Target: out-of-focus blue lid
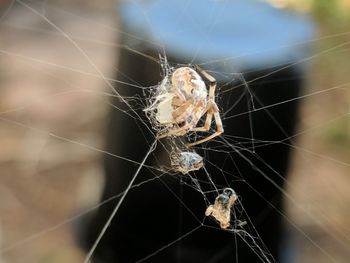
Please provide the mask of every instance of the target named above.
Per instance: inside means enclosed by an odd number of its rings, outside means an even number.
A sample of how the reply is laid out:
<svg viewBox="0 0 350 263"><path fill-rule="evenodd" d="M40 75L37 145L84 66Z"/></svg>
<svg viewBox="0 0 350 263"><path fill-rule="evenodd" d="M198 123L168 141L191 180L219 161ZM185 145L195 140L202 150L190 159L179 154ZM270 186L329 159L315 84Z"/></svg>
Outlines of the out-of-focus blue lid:
<svg viewBox="0 0 350 263"><path fill-rule="evenodd" d="M161 52L164 48L167 55L188 59L188 63L206 63L210 67L231 67L240 70L263 68L290 63L294 63L308 56L310 51L310 41L313 36L313 25L307 17L275 8L261 1L246 0L124 0L120 2L119 11L126 44L133 46L144 45L153 46Z"/></svg>

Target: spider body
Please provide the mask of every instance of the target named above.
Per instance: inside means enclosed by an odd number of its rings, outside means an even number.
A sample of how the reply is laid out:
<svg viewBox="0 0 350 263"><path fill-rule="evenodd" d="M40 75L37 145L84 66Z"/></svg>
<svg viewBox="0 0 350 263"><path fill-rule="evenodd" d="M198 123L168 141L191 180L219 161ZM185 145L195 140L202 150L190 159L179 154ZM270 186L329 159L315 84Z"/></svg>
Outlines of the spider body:
<svg viewBox="0 0 350 263"><path fill-rule="evenodd" d="M220 228L226 229L230 226L231 214L231 208L234 204L238 197L233 189L229 188L224 188L223 193L217 196L213 205L208 206L205 213L206 216L211 216L215 218L220 224Z"/></svg>
<svg viewBox="0 0 350 263"><path fill-rule="evenodd" d="M200 72L210 83L208 91L205 83L200 75L194 69L187 67L180 67L173 72L171 76L171 80L165 79L161 85L162 91L155 100L156 106L151 106L156 108L156 120L164 129L158 134L158 138L174 136L182 136L189 132L204 132L209 131L213 116L215 120L217 128L216 132L203 139L193 142L187 146L193 146L207 141L219 135L223 132L223 127L218 108L215 102L215 97L216 81L211 75L200 69ZM205 124L201 127L197 127L198 122L206 114Z"/></svg>

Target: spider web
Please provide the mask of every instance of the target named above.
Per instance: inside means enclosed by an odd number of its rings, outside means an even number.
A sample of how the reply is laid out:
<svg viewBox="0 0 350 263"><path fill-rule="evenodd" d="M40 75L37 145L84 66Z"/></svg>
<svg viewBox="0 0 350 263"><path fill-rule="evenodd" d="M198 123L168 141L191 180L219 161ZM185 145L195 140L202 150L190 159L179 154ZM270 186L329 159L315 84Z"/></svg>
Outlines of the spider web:
<svg viewBox="0 0 350 263"><path fill-rule="evenodd" d="M277 143L284 143L295 150L300 162L307 162L314 158L331 163L337 171L349 166L348 161L343 161L341 156L326 155L321 149L311 150L294 142L299 136L328 130L329 125L348 118L348 102L341 100L345 106L337 108L334 112L327 113L326 118L308 123L307 119L312 117L318 109L308 109L302 128L292 135L286 135L280 142L260 140L254 136L254 125L250 126L250 136L244 138L226 133L209 143L196 147L196 151L202 155L206 161L202 174L191 173L184 175L175 174L159 157L155 147L162 148L170 157L171 151L165 141L156 141L149 143L149 148L141 160L136 160L104 150L101 144L94 145L94 139L87 142L76 133L71 134L57 128L48 127L29 119L20 119L23 112L37 107L44 100L40 97L29 102L21 102L14 107L6 107L0 111L2 124L25 130L29 137L41 137L37 141L42 152L51 141L62 141L77 149L85 149L136 165L137 169L130 176L129 184L125 191L116 193L111 197L83 211L75 216L60 220L58 224L19 234L15 240L7 241L6 233L8 229L4 229L6 244L0 249L2 256L23 249L36 241L99 207L117 199L117 204L110 218L112 220L125 200L130 190L135 191L154 181L159 181L168 192L173 190L162 180L167 176L179 182L183 186L199 193L203 199L203 208L213 203L215 198L225 187L239 183L247 183L245 174L240 174L240 167L233 170L227 167L235 166L237 158L242 159L281 192L292 208L297 210L309 222L320 225L323 232L331 236L339 247L346 247L346 243L349 239L348 230L345 224L321 208L316 214L306 209L292 193L299 190L296 183L287 181L284 182L289 189L285 190L271 180L264 170L268 169L284 180L281 174L269 167L268 162L255 153L257 147ZM2 18L2 26L11 30L34 31L38 34L62 36L68 44L68 48L80 56L84 64L91 66L91 71L77 67L52 63L48 58L41 59L33 54L25 55L20 51L2 47L0 51L3 56L22 61L35 69L39 77L44 75L66 87L63 91L50 93L45 99L66 98L72 98L76 92L80 96L85 93L98 98L100 105L111 106L129 118L135 119L155 137L155 133L145 118L139 115L137 109L144 108L147 103L147 98L125 96L110 83L116 83L139 89L146 93L149 88L141 85L132 78L125 82L108 77L94 61L78 41L88 41L111 46L130 49L122 44L107 42L99 43L95 40L81 38L67 32L59 22L55 22L55 16L64 18L73 14L44 2L32 2L14 1L11 6ZM262 105L259 100L249 89L251 83L245 81L240 73L227 73L208 71L214 75L220 75L228 80L217 90L217 97L223 121L237 118L242 115L258 111L268 112L273 107L277 107L295 100L315 100L320 97L325 101L337 95L348 94L348 79L342 77L340 81L328 82L322 89L308 90L307 93L275 105ZM232 239L239 238L249 246L261 262L275 262L255 227L255 224L245 209L244 196L240 196L239 200L232 209ZM314 39L317 44L329 39L336 41L312 56L304 58L296 63L303 63L307 61L317 61L335 54L348 54L348 41L341 38L348 35L347 31ZM341 262L327 249L327 244L319 243L316 238L298 225L295 219L276 208L290 225L299 233L309 246L328 262ZM66 70L73 74L100 79L105 90L91 90L79 87L73 80L58 78L51 72L36 67L42 63L48 66ZM137 262L146 261L184 240L197 231L210 227L223 232L213 220L205 217L203 212L203 218L194 218L199 222L196 226L172 241L160 246L158 250L149 253ZM40 21L51 28L32 27L13 25L5 19L11 14L13 6L21 7L21 12ZM236 101L243 100L248 110L237 114L233 112L235 105L226 105L222 95L229 91L228 87L244 87ZM39 150L38 159L32 162L33 166L18 167L27 175L39 173L38 165L47 158ZM157 56L151 56L143 50L131 50L137 54L161 65L165 63ZM186 211L191 213L194 209L188 201L176 193L171 192ZM154 177L136 181L142 168L152 171ZM210 154L221 154L225 162L221 165L210 162ZM95 243L83 261L87 262L98 245L99 239ZM34 144L20 150L25 160L30 158L24 154L26 149L38 146ZM121 101L123 106L108 101L114 97ZM111 221L107 221L100 237L105 234ZM114 33L118 29L106 27L109 34ZM83 118L86 113L80 112L74 119ZM160 48L158 53L167 56L167 51ZM341 197L330 190L325 190L336 198ZM198 134L192 134L189 139L197 139ZM164 77L168 73L159 71L159 76ZM222 180L217 181L214 173L218 174ZM317 170L317 165L311 165L311 170ZM95 24L93 19L88 18L89 23ZM256 189L254 190L264 199L263 195ZM203 65L212 63L212 61L206 61ZM150 163L149 158L157 160ZM239 195L239 188L234 189ZM29 180L37 180L34 176ZM336 72L340 77L342 72ZM309 178L311 184L315 181ZM38 200L43 205L44 201ZM175 66L181 65L175 62ZM272 75L278 72L272 71Z"/></svg>

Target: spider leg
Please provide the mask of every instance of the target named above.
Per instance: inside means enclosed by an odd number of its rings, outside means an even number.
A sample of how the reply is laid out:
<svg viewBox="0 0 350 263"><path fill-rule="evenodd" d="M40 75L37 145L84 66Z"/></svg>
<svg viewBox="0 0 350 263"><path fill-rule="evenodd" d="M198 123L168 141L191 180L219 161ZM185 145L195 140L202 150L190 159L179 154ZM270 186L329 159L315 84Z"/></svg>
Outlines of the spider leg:
<svg viewBox="0 0 350 263"><path fill-rule="evenodd" d="M189 144L186 145L189 147L190 147L203 143L212 139L218 136L224 132L223 125L220 116L219 111L216 104L212 100L212 106L208 111L208 115L211 113L214 117L216 124L217 129L216 132L205 138L201 140L199 140Z"/></svg>
<svg viewBox="0 0 350 263"><path fill-rule="evenodd" d="M185 122L186 120L186 116L190 116L193 110L193 106L191 101L189 101L187 102L173 111L172 115L173 115L174 122L177 123Z"/></svg>
<svg viewBox="0 0 350 263"><path fill-rule="evenodd" d="M209 87L208 102L207 115L205 123L203 127L200 127L192 129L192 131L207 131L211 128L210 127L213 115L217 126L217 131L211 135L201 140L188 144L186 145L189 147L203 143L216 137L223 133L224 131L218 108L216 103L215 102L215 98L216 82L215 78L208 73L197 65L196 67L199 72L210 82Z"/></svg>
<svg viewBox="0 0 350 263"><path fill-rule="evenodd" d="M195 67L198 72L200 72L200 74L202 74L209 82L217 84L216 83L216 79L208 73L202 68L198 65L195 66Z"/></svg>
<svg viewBox="0 0 350 263"><path fill-rule="evenodd" d="M173 127L171 128L166 132L159 135L158 134L158 138L162 138L173 135L176 136L181 136L187 133L189 129L191 132L193 129L197 124L200 119L211 107L211 103L208 103L204 111L204 112L200 110L202 108L202 104L200 103L195 106L193 106L192 101L187 101L185 104L176 109L173 113L173 123L176 124L180 124L184 122L185 123L183 126L179 127ZM210 126L210 121L209 124Z"/></svg>
<svg viewBox="0 0 350 263"><path fill-rule="evenodd" d="M203 126L202 127L198 127L191 129L191 131L196 132L204 132L209 131L211 124L213 116L213 113L211 112L207 112L207 114L205 122Z"/></svg>
<svg viewBox="0 0 350 263"><path fill-rule="evenodd" d="M196 127L192 129L191 130L191 131L196 132L198 131L201 132L209 131L211 124L213 116L213 114L212 110L209 109L213 106L211 106L211 102L209 102L205 110L203 116L205 113L207 114L205 122L203 126L201 127Z"/></svg>
<svg viewBox="0 0 350 263"><path fill-rule="evenodd" d="M184 101L178 97L177 96L174 96L173 100L172 98L172 106L175 107L179 107L184 104L185 101Z"/></svg>
<svg viewBox="0 0 350 263"><path fill-rule="evenodd" d="M188 119L184 118L181 119L180 117L191 116L191 115L188 114L188 110L189 112L193 112L193 107L189 106L181 115L182 116L178 116L178 124L180 121L185 123L186 124L180 127L174 127L170 129L166 132L157 136L158 139L171 136L181 136L187 133L187 131L193 127L197 124L199 120L198 116L193 116L192 115L192 119L189 122Z"/></svg>
<svg viewBox="0 0 350 263"><path fill-rule="evenodd" d="M193 126L193 124L191 121L183 126L176 128L170 129L166 132L158 135L157 138L159 139L171 136L181 136L185 134L189 128Z"/></svg>

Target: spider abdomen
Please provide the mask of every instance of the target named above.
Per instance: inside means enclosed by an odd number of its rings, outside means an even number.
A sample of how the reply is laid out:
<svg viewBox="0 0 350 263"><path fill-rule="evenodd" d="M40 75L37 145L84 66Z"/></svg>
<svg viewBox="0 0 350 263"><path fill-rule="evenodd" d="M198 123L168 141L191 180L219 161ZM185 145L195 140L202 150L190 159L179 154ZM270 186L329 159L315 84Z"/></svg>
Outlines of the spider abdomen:
<svg viewBox="0 0 350 263"><path fill-rule="evenodd" d="M172 75L171 80L172 86L176 94L183 100L187 100L191 99L195 101L200 101L198 100L206 99L207 95L207 91L206 86L200 75L194 70L188 67L181 67L176 69Z"/></svg>

